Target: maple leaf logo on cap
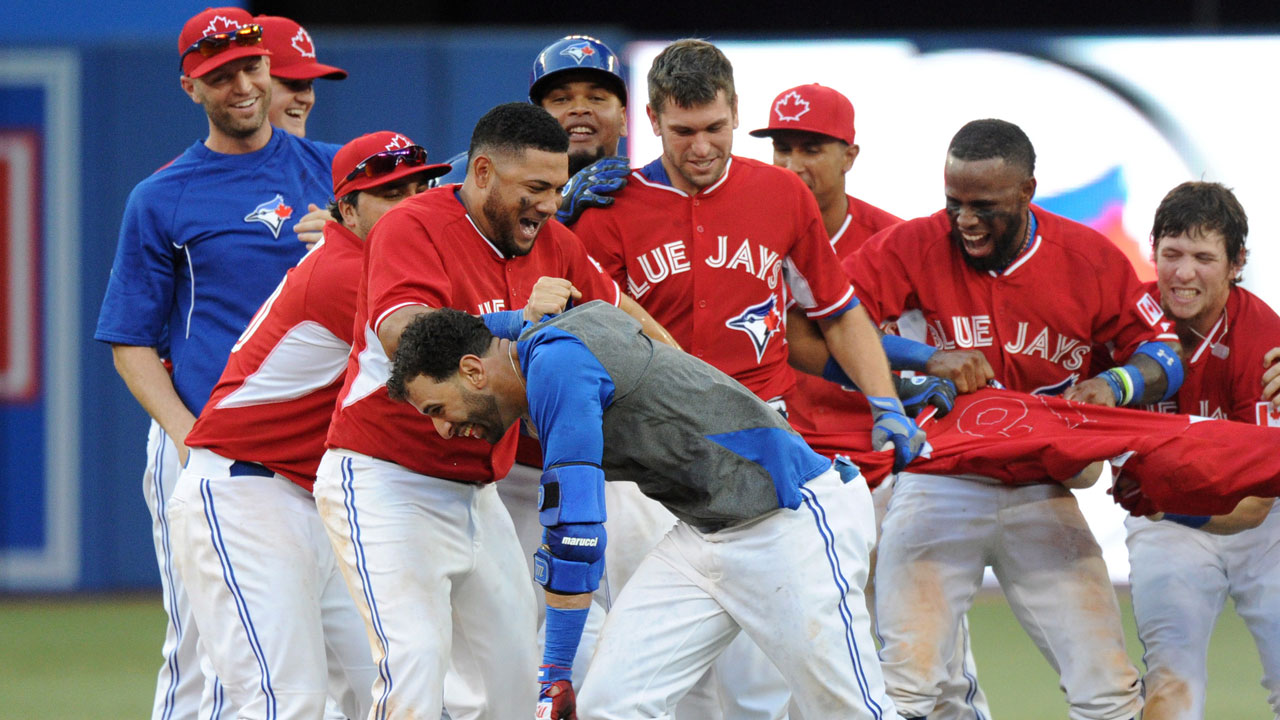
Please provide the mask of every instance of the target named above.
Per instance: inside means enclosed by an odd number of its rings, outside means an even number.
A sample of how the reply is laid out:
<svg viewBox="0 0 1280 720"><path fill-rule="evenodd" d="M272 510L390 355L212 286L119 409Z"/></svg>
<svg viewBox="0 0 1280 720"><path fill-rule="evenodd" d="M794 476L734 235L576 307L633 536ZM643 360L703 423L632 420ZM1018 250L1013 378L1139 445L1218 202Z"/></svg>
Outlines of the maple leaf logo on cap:
<svg viewBox="0 0 1280 720"><path fill-rule="evenodd" d="M221 15L217 15L212 19L204 31L204 35L206 36L238 29L241 27L239 22Z"/></svg>
<svg viewBox="0 0 1280 720"><path fill-rule="evenodd" d="M408 147L411 144L407 138L397 133L387 144L384 148L388 151L391 151Z"/></svg>
<svg viewBox="0 0 1280 720"><path fill-rule="evenodd" d="M316 54L313 42L308 32L304 28L299 28L298 32L294 35L290 42L291 46L304 58L315 58Z"/></svg>
<svg viewBox="0 0 1280 720"><path fill-rule="evenodd" d="M797 121L810 110L810 103L804 99L795 91L791 91L778 100L775 104L774 109L780 122Z"/></svg>

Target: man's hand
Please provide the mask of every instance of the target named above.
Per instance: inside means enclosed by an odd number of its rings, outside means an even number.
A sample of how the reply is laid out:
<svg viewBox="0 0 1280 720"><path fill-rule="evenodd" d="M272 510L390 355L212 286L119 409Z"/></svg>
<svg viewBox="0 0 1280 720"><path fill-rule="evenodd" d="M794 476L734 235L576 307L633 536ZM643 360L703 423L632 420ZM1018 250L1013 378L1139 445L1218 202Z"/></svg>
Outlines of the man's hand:
<svg viewBox="0 0 1280 720"><path fill-rule="evenodd" d="M322 239L324 224L333 219L328 210L311 203L308 207L308 212L293 226L299 241L305 243L309 249Z"/></svg>
<svg viewBox="0 0 1280 720"><path fill-rule="evenodd" d="M626 185L630 169L628 159L624 157L607 157L599 160L576 173L563 188L560 208L556 214L557 220L566 225L572 225L588 207L606 207L612 204L614 200L609 194L616 192Z"/></svg>
<svg viewBox="0 0 1280 720"><path fill-rule="evenodd" d="M526 321L533 323L540 322L544 315L555 315L564 311L569 301L581 299L582 294L568 279L543 276L538 279L532 290L528 301L524 309L524 317Z"/></svg>
<svg viewBox="0 0 1280 720"><path fill-rule="evenodd" d="M995 377L993 369L983 354L975 350L938 350L925 365L925 373L934 376L952 381L960 394L973 392L984 387Z"/></svg>
<svg viewBox="0 0 1280 720"><path fill-rule="evenodd" d="M1071 401L1108 407L1117 407L1117 399L1111 385L1101 377L1093 377L1070 387L1063 394L1064 399Z"/></svg>
<svg viewBox="0 0 1280 720"><path fill-rule="evenodd" d="M895 458L892 472L899 472L922 452L926 439L926 434L916 426L914 422L905 415L901 402L895 398L867 396L874 419L872 434L872 448L877 451L884 449L892 442Z"/></svg>
<svg viewBox="0 0 1280 720"><path fill-rule="evenodd" d="M1112 466L1113 482L1108 492L1113 496L1113 500L1132 515L1140 517L1150 517L1154 520L1160 519L1163 515L1156 517L1157 511L1147 496L1143 493L1139 484L1136 480L1124 474L1121 468Z"/></svg>
<svg viewBox="0 0 1280 720"><path fill-rule="evenodd" d="M903 405L906 416L916 417L927 407L932 406L938 409L935 417L942 418L953 409L957 392L955 385L950 380L926 375L917 375L912 378L898 378L898 396Z"/></svg>
<svg viewBox="0 0 1280 720"><path fill-rule="evenodd" d="M570 680L566 678L551 680L549 678L568 674L566 669L555 666L543 665L539 672L541 688L535 715L536 720L576 720L576 696Z"/></svg>
<svg viewBox="0 0 1280 720"><path fill-rule="evenodd" d="M1267 352L1264 358L1264 367L1268 367L1262 378L1263 389L1262 396L1263 400L1269 400L1273 410L1280 411L1280 361L1280 347L1276 347Z"/></svg>

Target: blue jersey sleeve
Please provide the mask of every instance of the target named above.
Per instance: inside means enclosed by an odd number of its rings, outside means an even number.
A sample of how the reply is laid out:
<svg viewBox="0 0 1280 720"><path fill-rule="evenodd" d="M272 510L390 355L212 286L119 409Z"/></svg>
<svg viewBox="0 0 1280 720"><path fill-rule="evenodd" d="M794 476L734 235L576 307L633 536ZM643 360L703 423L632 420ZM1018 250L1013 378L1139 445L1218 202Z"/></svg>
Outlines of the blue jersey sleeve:
<svg viewBox="0 0 1280 720"><path fill-rule="evenodd" d="M613 401L615 387L610 376L595 356L578 338L556 327L546 327L517 345L526 382L530 417L542 443L544 469L573 464L601 465L603 452L603 412Z"/></svg>
<svg viewBox="0 0 1280 720"><path fill-rule="evenodd" d="M162 216L166 212L173 213L172 204L151 202L148 185L140 185L131 193L122 222L117 250L94 337L105 342L130 345L155 346L161 343L174 300L176 251L168 236L168 223L171 219Z"/></svg>

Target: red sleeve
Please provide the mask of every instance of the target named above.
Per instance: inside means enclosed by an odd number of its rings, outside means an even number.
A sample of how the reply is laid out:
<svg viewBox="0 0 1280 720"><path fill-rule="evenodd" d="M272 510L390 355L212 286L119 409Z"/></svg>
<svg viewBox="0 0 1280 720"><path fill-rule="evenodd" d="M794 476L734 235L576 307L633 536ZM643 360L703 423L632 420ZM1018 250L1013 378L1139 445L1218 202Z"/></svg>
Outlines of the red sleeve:
<svg viewBox="0 0 1280 720"><path fill-rule="evenodd" d="M1117 363L1124 363L1140 345L1150 341L1177 342L1178 338L1173 329L1173 323L1165 318L1160 303L1140 281L1127 258L1105 238L1102 254L1094 266L1099 302L1093 339L1097 343L1112 346L1112 359Z"/></svg>
<svg viewBox="0 0 1280 720"><path fill-rule="evenodd" d="M904 229L905 225L898 225L874 235L857 251L841 262L844 272L850 278L859 298L877 325L895 320L908 310L917 307L918 301L913 284L907 272L907 266L899 253L905 250L914 249L920 242Z"/></svg>
<svg viewBox="0 0 1280 720"><path fill-rule="evenodd" d="M618 283L606 276L600 264L587 253L581 240L571 231L565 229L560 236L560 243L567 267L567 277L583 294L582 303L597 299L606 301L615 306L619 305L621 292Z"/></svg>
<svg viewBox="0 0 1280 720"><path fill-rule="evenodd" d="M1235 340L1231 341L1232 348L1229 356L1236 371L1232 384L1230 419L1254 424L1271 426L1280 425L1280 419L1271 417L1269 404L1262 400L1262 377L1266 369L1262 362L1268 350L1280 346L1280 317L1261 299L1238 287L1231 291L1240 295L1242 299L1236 317L1229 316L1229 322L1233 324Z"/></svg>
<svg viewBox="0 0 1280 720"><path fill-rule="evenodd" d="M338 248L331 248L332 252L316 259L317 264L309 278L306 294L307 312L339 339L350 345L354 342L354 327L359 281L362 259L359 254L343 251ZM327 249L322 247L320 253Z"/></svg>
<svg viewBox="0 0 1280 720"><path fill-rule="evenodd" d="M854 296L853 289L842 271L823 224L820 211L813 195L793 173L786 172L787 186L794 198L796 239L789 251L784 264L788 272L787 280L797 305L804 309L807 316L812 319L833 317L845 310Z"/></svg>
<svg viewBox="0 0 1280 720"><path fill-rule="evenodd" d="M415 214L408 212L397 212L393 209L381 218L367 238L368 316L375 332L384 318L396 309L412 305L422 305L430 307L449 307L452 294L450 278L435 247L434 239Z"/></svg>
<svg viewBox="0 0 1280 720"><path fill-rule="evenodd" d="M626 264L623 254L623 247L615 215L626 212L624 208L614 208L590 210L584 213L574 225L572 231L580 241L586 252L598 265L601 271L610 278L619 286L626 286Z"/></svg>

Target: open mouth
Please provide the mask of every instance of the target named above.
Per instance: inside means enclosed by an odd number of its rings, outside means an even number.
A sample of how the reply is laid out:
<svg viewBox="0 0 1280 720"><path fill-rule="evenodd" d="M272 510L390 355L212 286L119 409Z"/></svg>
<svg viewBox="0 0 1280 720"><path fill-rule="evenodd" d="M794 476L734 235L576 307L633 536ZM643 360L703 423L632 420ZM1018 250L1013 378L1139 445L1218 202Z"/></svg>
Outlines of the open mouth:
<svg viewBox="0 0 1280 720"><path fill-rule="evenodd" d="M532 242L536 237L544 221L537 221L527 218L521 217L518 224L521 236L527 241Z"/></svg>
<svg viewBox="0 0 1280 720"><path fill-rule="evenodd" d="M992 249L992 245L989 233L981 233L973 234L961 232L960 234L965 250L972 256L982 256L988 254Z"/></svg>
<svg viewBox="0 0 1280 720"><path fill-rule="evenodd" d="M308 111L304 108L289 108L285 110L285 115L296 120L304 120Z"/></svg>
<svg viewBox="0 0 1280 720"><path fill-rule="evenodd" d="M232 104L231 107L235 110L247 112L248 111L252 111L258 102L258 98L251 98Z"/></svg>
<svg viewBox="0 0 1280 720"><path fill-rule="evenodd" d="M594 139L597 134L596 128L586 125L576 125L566 128L571 141L584 141Z"/></svg>

